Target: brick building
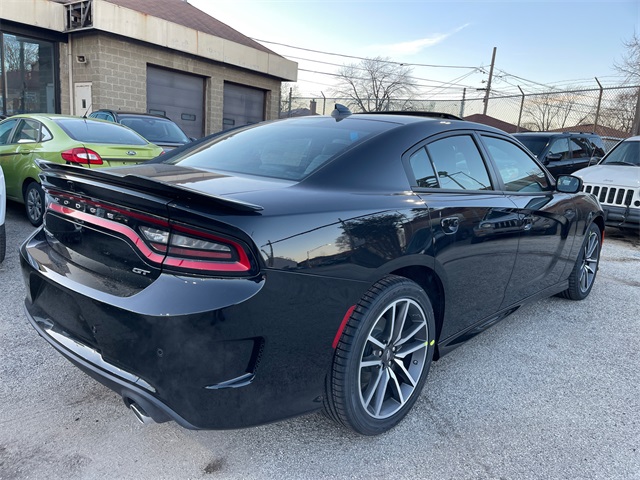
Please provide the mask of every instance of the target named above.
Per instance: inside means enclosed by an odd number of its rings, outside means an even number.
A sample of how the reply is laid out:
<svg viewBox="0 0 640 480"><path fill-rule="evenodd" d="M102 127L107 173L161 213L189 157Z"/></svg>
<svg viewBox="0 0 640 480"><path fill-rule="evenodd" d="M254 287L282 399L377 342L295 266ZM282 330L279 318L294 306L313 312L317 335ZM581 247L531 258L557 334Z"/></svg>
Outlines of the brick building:
<svg viewBox="0 0 640 480"><path fill-rule="evenodd" d="M284 58L182 0L1 0L0 5L0 114L8 115L27 112L71 113L78 115L102 108L165 114L181 125L190 136L196 137L236 126L278 117L281 81L296 81L297 64Z"/></svg>

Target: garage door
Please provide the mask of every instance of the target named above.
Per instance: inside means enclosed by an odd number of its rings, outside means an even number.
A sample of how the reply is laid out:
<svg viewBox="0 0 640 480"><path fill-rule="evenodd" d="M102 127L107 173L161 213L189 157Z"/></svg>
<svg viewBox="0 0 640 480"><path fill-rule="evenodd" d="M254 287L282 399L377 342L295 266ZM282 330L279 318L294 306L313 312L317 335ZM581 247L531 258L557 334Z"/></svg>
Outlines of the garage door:
<svg viewBox="0 0 640 480"><path fill-rule="evenodd" d="M262 90L230 83L224 83L223 130L259 122L264 120L265 100L265 92Z"/></svg>
<svg viewBox="0 0 640 480"><path fill-rule="evenodd" d="M167 116L179 125L189 137L199 138L204 136L204 78L199 76L147 66L147 109L149 113L161 114Z"/></svg>

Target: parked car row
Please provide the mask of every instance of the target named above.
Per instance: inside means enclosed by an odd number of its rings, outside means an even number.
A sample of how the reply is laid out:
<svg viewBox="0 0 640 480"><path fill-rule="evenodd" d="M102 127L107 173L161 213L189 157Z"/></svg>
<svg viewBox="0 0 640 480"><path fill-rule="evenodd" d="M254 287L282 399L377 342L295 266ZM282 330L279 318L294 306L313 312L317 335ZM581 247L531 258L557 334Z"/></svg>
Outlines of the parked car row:
<svg viewBox="0 0 640 480"><path fill-rule="evenodd" d="M168 118L163 116L146 113L135 113L101 109L91 113L88 117L110 121L124 125L132 129L151 142L162 147L164 151L168 151L192 141L177 124Z"/></svg>
<svg viewBox="0 0 640 480"><path fill-rule="evenodd" d="M599 135L592 133L560 132L531 132L527 133L517 133L512 135L528 148L547 169L554 176L571 174L577 170L597 163L605 154L604 143Z"/></svg>
<svg viewBox="0 0 640 480"><path fill-rule="evenodd" d="M150 142L134 131L117 124L93 119L51 114L23 114L9 117L0 123L0 166L4 169L7 198L25 204L27 216L31 223L36 226L41 223L44 209L44 200L39 178L40 168L37 162L41 160L80 165L90 168L98 168L138 163L154 158L163 152L162 148Z"/></svg>
<svg viewBox="0 0 640 480"><path fill-rule="evenodd" d="M269 422L320 409L340 424L368 436L388 431L406 416L422 391L432 362L508 315L530 300L556 294L577 301L588 296L595 282L604 230L604 214L595 196L582 192L579 177L550 175L518 141L498 129L450 118L404 115L352 114L342 107L334 115L294 118L238 128L174 150L145 164L105 169L81 168L60 163L43 163L42 184L51 199L44 224L25 241L20 251L27 289L26 307L32 327L71 363L120 394L140 421L175 421L188 428L237 428Z"/></svg>

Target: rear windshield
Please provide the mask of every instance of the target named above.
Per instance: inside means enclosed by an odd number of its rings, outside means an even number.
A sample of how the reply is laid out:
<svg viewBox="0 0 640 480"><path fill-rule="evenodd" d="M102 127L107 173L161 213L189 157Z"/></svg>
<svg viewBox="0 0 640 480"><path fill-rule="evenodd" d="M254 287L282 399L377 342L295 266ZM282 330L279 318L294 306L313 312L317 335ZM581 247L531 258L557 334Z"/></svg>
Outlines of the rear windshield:
<svg viewBox="0 0 640 480"><path fill-rule="evenodd" d="M189 142L189 139L183 131L174 123L168 119L140 116L128 116L120 115L120 123L134 130L152 143L178 143L183 144Z"/></svg>
<svg viewBox="0 0 640 480"><path fill-rule="evenodd" d="M66 134L74 140L86 143L116 144L135 145L147 145L147 141L134 132L117 124L80 118L60 118L52 120L64 130Z"/></svg>
<svg viewBox="0 0 640 480"><path fill-rule="evenodd" d="M517 139L535 155L539 157L542 153L546 145L548 144L549 138L545 136L524 136L514 135Z"/></svg>
<svg viewBox="0 0 640 480"><path fill-rule="evenodd" d="M397 124L384 122L360 120L348 118L338 121L329 117L313 118L279 121L228 132L214 137L208 141L177 155L168 158L162 162L167 163L237 173L293 180L301 180L354 145L358 144L380 132L393 128Z"/></svg>

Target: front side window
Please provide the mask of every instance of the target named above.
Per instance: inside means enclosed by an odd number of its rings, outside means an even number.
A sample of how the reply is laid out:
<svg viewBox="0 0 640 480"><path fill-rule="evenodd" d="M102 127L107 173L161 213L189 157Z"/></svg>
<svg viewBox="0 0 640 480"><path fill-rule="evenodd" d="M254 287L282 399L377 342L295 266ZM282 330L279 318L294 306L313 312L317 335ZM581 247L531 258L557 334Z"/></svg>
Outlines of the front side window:
<svg viewBox="0 0 640 480"><path fill-rule="evenodd" d="M549 190L550 188L548 180L544 172L535 162L535 161L520 148L514 144L505 140L494 137L486 136L482 137L497 167L506 191L515 192L537 192Z"/></svg>
<svg viewBox="0 0 640 480"><path fill-rule="evenodd" d="M459 135L438 140L428 144L426 148L435 169L440 188L458 190L492 190L490 179L481 155L471 135Z"/></svg>
<svg viewBox="0 0 640 480"><path fill-rule="evenodd" d="M578 137L576 138L570 138L570 147L572 154L572 158L576 159L579 158L591 158L591 151L588 140L586 138Z"/></svg>
<svg viewBox="0 0 640 480"><path fill-rule="evenodd" d="M0 145L6 145L10 143L11 139L11 133L16 124L18 120L14 118L15 119L9 119L1 123L0 124Z"/></svg>
<svg viewBox="0 0 640 480"><path fill-rule="evenodd" d="M550 145L548 155L561 155L561 159L560 157L559 160L564 160L572 158L570 153L568 139L566 138L558 138L560 139L553 140Z"/></svg>
<svg viewBox="0 0 640 480"><path fill-rule="evenodd" d="M14 142L17 143L35 143L39 141L40 137L40 123L34 120L28 119L23 119L20 123L16 131Z"/></svg>

